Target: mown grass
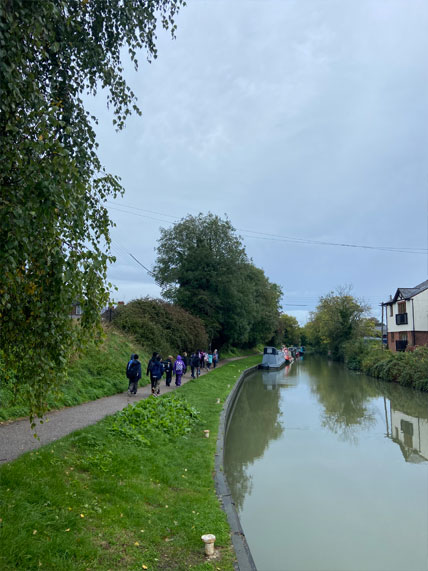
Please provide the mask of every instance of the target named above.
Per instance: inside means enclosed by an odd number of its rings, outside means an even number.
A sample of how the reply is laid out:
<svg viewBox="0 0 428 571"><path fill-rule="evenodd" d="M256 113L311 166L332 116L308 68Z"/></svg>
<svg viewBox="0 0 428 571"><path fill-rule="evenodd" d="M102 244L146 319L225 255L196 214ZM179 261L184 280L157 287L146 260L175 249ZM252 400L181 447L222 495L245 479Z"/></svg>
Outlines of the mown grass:
<svg viewBox="0 0 428 571"><path fill-rule="evenodd" d="M60 570L107 569L209 569L232 570L234 558L227 521L215 494L213 478L215 448L221 405L216 404L217 398L223 403L241 371L261 361L259 355L228 364L184 385L175 395L197 410L199 419L188 434L176 438L164 433L162 429L155 433L148 431L149 446L124 437L117 431L112 430L113 416L25 456L0 468L0 569L56 569ZM206 562L201 537L203 533L215 533L219 559ZM204 438L203 429L211 430L210 439ZM172 396L164 395L159 401Z"/></svg>
<svg viewBox="0 0 428 571"><path fill-rule="evenodd" d="M56 409L68 406L72 406L127 390L128 382L124 371L131 354L137 351L144 367L149 357L138 344L131 342L129 338L117 330L107 326L105 339L102 345L90 344L83 353L74 359L70 366L67 379L59 386L58 390L49 394L47 402L48 410ZM29 412L26 402L15 394L15 385L20 379L11 379L7 382L3 382L0 387L0 420L7 420L27 416ZM146 384L148 378L144 375L139 384Z"/></svg>

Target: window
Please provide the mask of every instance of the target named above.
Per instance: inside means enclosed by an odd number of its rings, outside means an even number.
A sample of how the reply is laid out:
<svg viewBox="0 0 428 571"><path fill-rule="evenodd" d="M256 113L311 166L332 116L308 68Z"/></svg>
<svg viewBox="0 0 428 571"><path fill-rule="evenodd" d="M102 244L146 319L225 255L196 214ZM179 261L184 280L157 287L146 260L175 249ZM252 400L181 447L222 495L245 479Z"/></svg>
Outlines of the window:
<svg viewBox="0 0 428 571"><path fill-rule="evenodd" d="M404 301L400 302L398 302L398 312L399 314L403 314L406 313L406 302Z"/></svg>
<svg viewBox="0 0 428 571"><path fill-rule="evenodd" d="M393 307L391 303L390 308L390 317L394 316L393 315Z"/></svg>
<svg viewBox="0 0 428 571"><path fill-rule="evenodd" d="M405 341L407 341L408 340L407 333L408 332L399 332L399 339Z"/></svg>

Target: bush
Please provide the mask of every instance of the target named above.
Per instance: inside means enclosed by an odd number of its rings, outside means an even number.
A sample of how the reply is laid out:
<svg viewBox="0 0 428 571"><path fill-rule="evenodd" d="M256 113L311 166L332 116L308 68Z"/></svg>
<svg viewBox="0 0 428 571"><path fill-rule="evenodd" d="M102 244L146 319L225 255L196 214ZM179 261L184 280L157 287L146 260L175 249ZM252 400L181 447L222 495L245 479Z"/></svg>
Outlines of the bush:
<svg viewBox="0 0 428 571"><path fill-rule="evenodd" d="M164 356L171 354L175 355L184 351L190 352L197 349L204 349L208 347L208 337L202 321L183 309L177 306L158 299L147 298L138 299L116 309L113 316L114 325L126 332L132 334L135 339L150 352L157 350Z"/></svg>
<svg viewBox="0 0 428 571"><path fill-rule="evenodd" d="M399 383L403 386L412 387L424 391L428 391L428 347L418 347L411 351L393 353L380 347L359 342L346 347L347 363L348 367L355 370L359 370L368 375L387 381L394 381Z"/></svg>

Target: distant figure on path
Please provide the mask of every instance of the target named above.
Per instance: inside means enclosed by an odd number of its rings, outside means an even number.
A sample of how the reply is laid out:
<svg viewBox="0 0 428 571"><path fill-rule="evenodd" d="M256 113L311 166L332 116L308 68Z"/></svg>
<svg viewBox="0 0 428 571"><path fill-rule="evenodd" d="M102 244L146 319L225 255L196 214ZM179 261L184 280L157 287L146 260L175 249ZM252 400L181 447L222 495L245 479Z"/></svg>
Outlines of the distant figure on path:
<svg viewBox="0 0 428 571"><path fill-rule="evenodd" d="M172 356L168 356L168 358L164 361L162 363L164 370L165 374L166 386L170 387L172 378L173 370L173 358Z"/></svg>
<svg viewBox="0 0 428 571"><path fill-rule="evenodd" d="M199 353L200 352L196 351L192 354L190 363L191 365L191 378L195 379L195 371L196 369L196 374L198 378L200 374L200 364Z"/></svg>
<svg viewBox="0 0 428 571"><path fill-rule="evenodd" d="M176 380L175 382L176 386L181 386L181 379L185 369L184 363L180 355L178 355L176 360L174 364L173 371L176 376Z"/></svg>
<svg viewBox="0 0 428 571"><path fill-rule="evenodd" d="M213 367L216 368L218 361L218 357L219 357L217 348L215 349L213 353Z"/></svg>
<svg viewBox="0 0 428 571"><path fill-rule="evenodd" d="M182 359L184 364L184 370L183 375L185 375L187 371L188 365L188 359L187 352L184 352L183 355Z"/></svg>
<svg viewBox="0 0 428 571"><path fill-rule="evenodd" d="M149 376L150 374L150 381L152 382L153 380L151 371L154 364L158 355L158 352L154 351L148 363L146 374L146 376Z"/></svg>
<svg viewBox="0 0 428 571"><path fill-rule="evenodd" d="M211 351L209 351L207 355L207 368L210 369L213 361L213 355Z"/></svg>
<svg viewBox="0 0 428 571"><path fill-rule="evenodd" d="M138 382L141 377L141 364L138 359L138 354L133 354L133 358L128 364L126 370L126 375L129 380L128 395L134 394L135 396L137 393Z"/></svg>
<svg viewBox="0 0 428 571"><path fill-rule="evenodd" d="M162 377L164 370L161 360L160 354L159 356L158 354L151 368L151 385L152 395L157 396L160 394L160 381Z"/></svg>

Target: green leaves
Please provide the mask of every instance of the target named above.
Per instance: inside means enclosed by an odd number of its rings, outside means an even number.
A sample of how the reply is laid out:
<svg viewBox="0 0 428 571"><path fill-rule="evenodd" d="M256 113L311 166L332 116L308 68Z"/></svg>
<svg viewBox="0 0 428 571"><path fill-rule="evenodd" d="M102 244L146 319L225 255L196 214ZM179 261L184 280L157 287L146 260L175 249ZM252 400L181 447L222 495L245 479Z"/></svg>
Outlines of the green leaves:
<svg viewBox="0 0 428 571"><path fill-rule="evenodd" d="M110 429L113 433L117 433L124 437L149 445L150 441L162 433L171 438L175 438L187 434L199 419L199 412L184 400L174 395L168 395L161 398L149 398L127 407L112 417Z"/></svg>
<svg viewBox="0 0 428 571"><path fill-rule="evenodd" d="M156 53L154 41L158 18L163 25L165 18L170 22L182 4L182 0L156 0L150 3L67 0L3 0L0 9L0 136L1 185L0 202L0 344L6 367L17 374L31 406L32 415L44 415L47 392L61 381L69 358L99 327L101 309L110 297L105 281L107 264L111 258L108 251L110 221L103 201L123 191L119 179L105 172L96 153L97 145L93 126L95 119L84 109L82 92L95 94L99 85L105 86L119 130L133 108L137 109L135 96L123 78L121 60L122 46L127 45L134 60L137 49L144 48L150 57ZM78 326L73 325L70 318L71 306L74 301L80 301L84 312Z"/></svg>
<svg viewBox="0 0 428 571"><path fill-rule="evenodd" d="M251 345L269 340L274 333L279 315L278 307L281 294L280 287L268 281L262 270L257 268L249 261L242 243L229 220L223 220L210 213L205 216L200 213L198 217L188 216L167 230L163 228L157 251L158 255L153 273L162 290L164 296L203 320L209 336L215 345L231 344L239 346Z"/></svg>
<svg viewBox="0 0 428 571"><path fill-rule="evenodd" d="M336 292L332 292L321 298L316 310L305 328L309 343L316 349L324 352L331 351L333 357L340 360L344 358L345 345L349 342L363 337L367 328L367 321L365 317L369 310L367 305L350 295L350 287L340 288Z"/></svg>

